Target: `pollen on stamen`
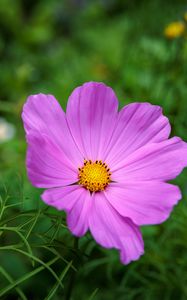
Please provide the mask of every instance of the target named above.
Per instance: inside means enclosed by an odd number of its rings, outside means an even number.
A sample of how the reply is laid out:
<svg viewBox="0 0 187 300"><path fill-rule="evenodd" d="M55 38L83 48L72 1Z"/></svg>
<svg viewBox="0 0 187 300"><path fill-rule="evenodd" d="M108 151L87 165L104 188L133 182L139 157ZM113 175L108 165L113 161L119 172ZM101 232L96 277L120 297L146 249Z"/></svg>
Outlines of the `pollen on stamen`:
<svg viewBox="0 0 187 300"><path fill-rule="evenodd" d="M110 179L111 173L109 168L105 162L104 164L101 160L93 162L90 160L84 160L83 167L79 168L78 169L79 173L78 176L79 180L78 183L87 189L91 192L95 192L102 191L106 188L111 181Z"/></svg>

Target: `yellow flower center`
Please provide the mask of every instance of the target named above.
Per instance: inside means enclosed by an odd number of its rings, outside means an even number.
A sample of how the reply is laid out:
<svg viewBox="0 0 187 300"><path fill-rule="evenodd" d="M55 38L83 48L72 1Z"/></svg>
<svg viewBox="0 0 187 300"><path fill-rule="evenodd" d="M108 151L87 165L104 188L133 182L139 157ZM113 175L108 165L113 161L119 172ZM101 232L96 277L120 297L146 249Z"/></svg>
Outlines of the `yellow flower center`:
<svg viewBox="0 0 187 300"><path fill-rule="evenodd" d="M79 180L78 184L82 185L91 192L103 191L111 181L110 178L111 175L110 170L106 164L101 161L102 160L93 162L90 160L85 160L84 163L83 167L78 169L79 171L79 176L78 174Z"/></svg>

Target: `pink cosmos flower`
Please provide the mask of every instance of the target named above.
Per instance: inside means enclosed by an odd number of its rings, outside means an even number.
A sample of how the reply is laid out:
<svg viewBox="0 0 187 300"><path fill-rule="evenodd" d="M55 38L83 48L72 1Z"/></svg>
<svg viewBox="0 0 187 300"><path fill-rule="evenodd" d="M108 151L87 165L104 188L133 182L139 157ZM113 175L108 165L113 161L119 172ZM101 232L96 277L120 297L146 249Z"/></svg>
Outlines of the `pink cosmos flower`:
<svg viewBox="0 0 187 300"><path fill-rule="evenodd" d="M168 139L170 132L170 125L168 119L162 114L162 110L159 106L155 106L148 103L131 103L118 112L118 101L112 89L101 83L89 82L74 90L68 101L66 114L62 109L55 98L51 95L38 94L29 97L24 107L22 116L24 124L28 146L26 165L29 179L34 186L46 189L41 197L45 203L67 212L67 223L69 228L74 235L79 237L84 235L89 230L97 242L104 247L120 249L121 261L126 264L133 260L137 260L144 251L143 242L139 226L144 225L161 223L168 218L174 206L182 197L178 187L166 182L177 176L187 164L187 144L177 137Z"/></svg>

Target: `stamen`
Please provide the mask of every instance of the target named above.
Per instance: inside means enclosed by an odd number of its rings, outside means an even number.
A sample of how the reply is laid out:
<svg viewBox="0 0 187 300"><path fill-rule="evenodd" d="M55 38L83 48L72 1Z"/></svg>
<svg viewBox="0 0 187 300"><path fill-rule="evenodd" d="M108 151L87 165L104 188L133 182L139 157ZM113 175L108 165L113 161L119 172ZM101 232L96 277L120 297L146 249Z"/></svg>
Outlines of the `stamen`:
<svg viewBox="0 0 187 300"><path fill-rule="evenodd" d="M84 160L84 164L82 168L78 168L79 172L79 181L78 183L83 186L91 192L103 191L108 185L109 184L111 180L110 179L111 174L110 170L107 165L100 160L98 161L97 159L94 163L90 160Z"/></svg>

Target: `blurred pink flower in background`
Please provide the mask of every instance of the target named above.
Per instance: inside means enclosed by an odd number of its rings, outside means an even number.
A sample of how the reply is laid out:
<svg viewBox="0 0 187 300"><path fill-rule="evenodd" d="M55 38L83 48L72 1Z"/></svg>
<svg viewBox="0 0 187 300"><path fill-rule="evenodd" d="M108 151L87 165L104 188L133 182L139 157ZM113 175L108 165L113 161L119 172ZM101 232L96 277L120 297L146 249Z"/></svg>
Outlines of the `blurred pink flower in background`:
<svg viewBox="0 0 187 300"><path fill-rule="evenodd" d="M187 164L187 144L177 137L169 139L170 131L170 125L168 119L163 115L160 107L145 103L131 103L118 112L118 101L112 89L101 83L89 82L74 90L68 101L66 114L62 109L55 98L51 95L38 94L29 97L24 107L22 116L24 124L28 146L26 163L29 179L34 186L46 189L41 197L45 203L67 212L67 224L72 233L78 237L82 236L89 230L97 242L105 248L117 248L120 252L121 261L126 264L133 260L137 260L144 251L143 241L139 226L162 223L168 218L174 206L182 197L178 187L166 182L177 176Z"/></svg>

